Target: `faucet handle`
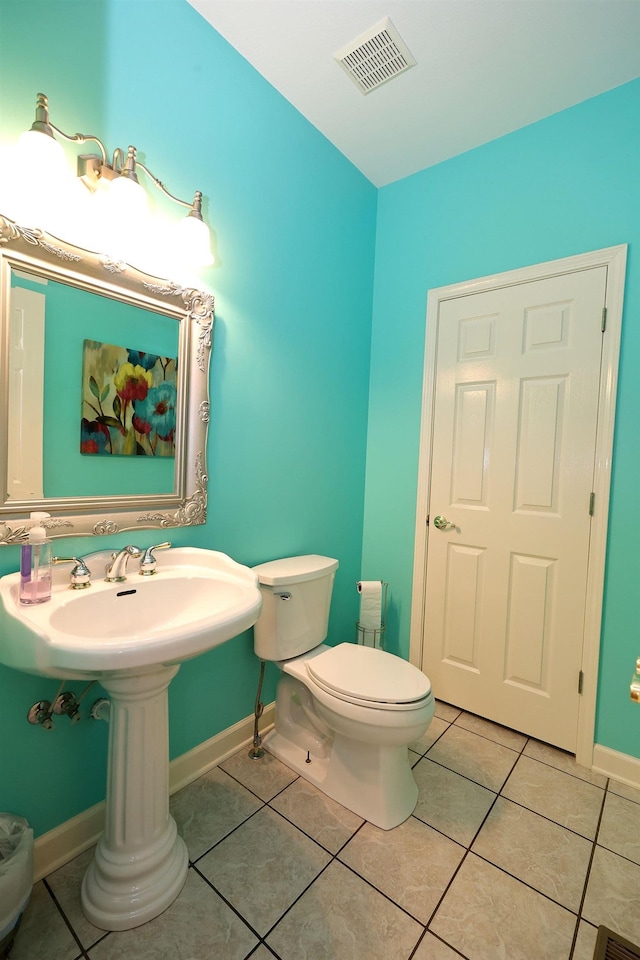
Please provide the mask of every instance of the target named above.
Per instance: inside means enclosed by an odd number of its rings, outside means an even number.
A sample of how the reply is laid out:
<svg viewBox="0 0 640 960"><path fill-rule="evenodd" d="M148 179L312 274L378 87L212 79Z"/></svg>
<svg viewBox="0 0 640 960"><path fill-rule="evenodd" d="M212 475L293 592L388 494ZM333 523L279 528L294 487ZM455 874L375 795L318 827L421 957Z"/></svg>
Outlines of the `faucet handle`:
<svg viewBox="0 0 640 960"><path fill-rule="evenodd" d="M150 576L156 573L156 558L153 551L163 549L168 549L172 545L170 541L165 541L163 543L146 548L140 564L140 574L143 576Z"/></svg>
<svg viewBox="0 0 640 960"><path fill-rule="evenodd" d="M82 558L72 557L61 557L56 556L52 557L52 564L69 563L75 563L70 576L72 589L83 589L91 585L91 573L85 562Z"/></svg>

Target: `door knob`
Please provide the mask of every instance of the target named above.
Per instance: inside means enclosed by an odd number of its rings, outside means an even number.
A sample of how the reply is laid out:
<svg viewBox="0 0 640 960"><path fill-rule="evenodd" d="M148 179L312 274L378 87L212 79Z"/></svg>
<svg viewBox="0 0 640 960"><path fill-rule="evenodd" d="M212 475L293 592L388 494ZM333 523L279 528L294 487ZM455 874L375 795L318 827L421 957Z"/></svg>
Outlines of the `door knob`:
<svg viewBox="0 0 640 960"><path fill-rule="evenodd" d="M434 518L434 524L437 529L442 530L446 529L449 527L455 527L455 523L448 521L444 516L439 515Z"/></svg>

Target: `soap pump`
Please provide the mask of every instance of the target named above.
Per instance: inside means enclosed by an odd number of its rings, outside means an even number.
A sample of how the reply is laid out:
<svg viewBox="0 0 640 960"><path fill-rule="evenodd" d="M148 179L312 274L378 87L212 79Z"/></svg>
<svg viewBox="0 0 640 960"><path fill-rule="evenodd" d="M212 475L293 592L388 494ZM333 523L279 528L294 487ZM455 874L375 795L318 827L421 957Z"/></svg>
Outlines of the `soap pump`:
<svg viewBox="0 0 640 960"><path fill-rule="evenodd" d="M39 512L31 512L31 519L37 522L29 530L27 543L22 546L20 574L20 602L24 604L38 604L51 599L52 568L51 563L51 544L47 536L47 531L39 522L49 517L49 513Z"/></svg>

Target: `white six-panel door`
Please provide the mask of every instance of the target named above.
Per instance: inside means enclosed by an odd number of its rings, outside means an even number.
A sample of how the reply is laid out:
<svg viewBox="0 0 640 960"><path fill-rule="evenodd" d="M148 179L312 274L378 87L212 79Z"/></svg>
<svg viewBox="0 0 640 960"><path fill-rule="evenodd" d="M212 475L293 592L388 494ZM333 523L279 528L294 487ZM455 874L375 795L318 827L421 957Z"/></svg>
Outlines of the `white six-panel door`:
<svg viewBox="0 0 640 960"><path fill-rule="evenodd" d="M428 543L423 617L422 664L439 698L562 747L575 751L579 698L578 687L583 647L591 524L590 503L594 480L607 267L597 267L440 301L438 314L435 378L431 431Z"/></svg>

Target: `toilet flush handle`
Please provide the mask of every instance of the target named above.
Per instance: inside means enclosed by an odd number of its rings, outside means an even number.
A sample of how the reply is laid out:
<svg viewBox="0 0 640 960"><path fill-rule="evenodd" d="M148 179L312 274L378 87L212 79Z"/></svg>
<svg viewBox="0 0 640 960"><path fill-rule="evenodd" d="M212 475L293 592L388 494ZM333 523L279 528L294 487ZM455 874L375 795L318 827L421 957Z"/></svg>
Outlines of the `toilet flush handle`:
<svg viewBox="0 0 640 960"><path fill-rule="evenodd" d="M291 600L292 596L290 593L286 592L287 593L280 593L276 595L282 600L286 601Z"/></svg>

